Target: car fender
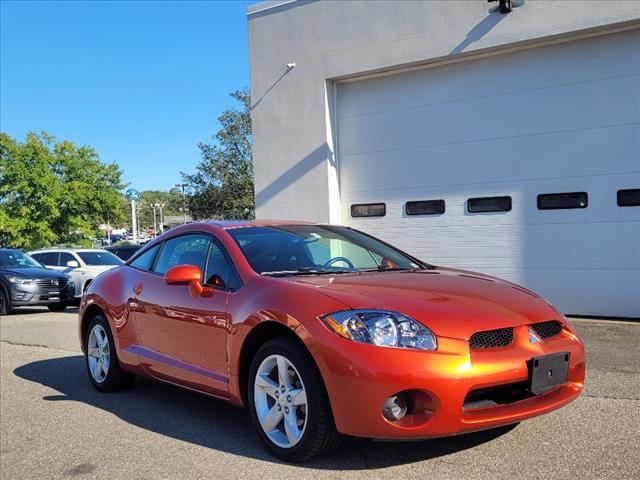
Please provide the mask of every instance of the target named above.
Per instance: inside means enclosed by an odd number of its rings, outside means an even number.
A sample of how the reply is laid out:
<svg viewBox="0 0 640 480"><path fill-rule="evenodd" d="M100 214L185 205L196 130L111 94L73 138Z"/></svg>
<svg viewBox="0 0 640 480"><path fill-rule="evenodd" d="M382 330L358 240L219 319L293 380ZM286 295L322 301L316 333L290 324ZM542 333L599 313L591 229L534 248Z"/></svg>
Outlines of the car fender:
<svg viewBox="0 0 640 480"><path fill-rule="evenodd" d="M229 369L230 392L236 403L241 403L241 379L248 366L243 361L243 351L247 340L258 327L265 324L276 324L296 336L307 349L318 366L324 378L327 371L324 359L319 356L312 337L308 334L309 330L303 325L307 324L320 323L319 315L346 308L344 304L315 289L278 279L258 277L248 285L230 294L228 313L229 322L227 330L227 354Z"/></svg>
<svg viewBox="0 0 640 480"><path fill-rule="evenodd" d="M97 308L102 312L109 324L116 348L116 352L121 363L133 367L139 364L137 355L128 353L124 350L130 345L140 343L136 328L132 319L132 312L135 307L135 302L124 293L132 290L126 287L133 282L127 276L127 269L114 269L96 277L87 288L82 298L79 311L78 333L81 346L84 352L84 334L86 323L91 320L86 313L93 309Z"/></svg>

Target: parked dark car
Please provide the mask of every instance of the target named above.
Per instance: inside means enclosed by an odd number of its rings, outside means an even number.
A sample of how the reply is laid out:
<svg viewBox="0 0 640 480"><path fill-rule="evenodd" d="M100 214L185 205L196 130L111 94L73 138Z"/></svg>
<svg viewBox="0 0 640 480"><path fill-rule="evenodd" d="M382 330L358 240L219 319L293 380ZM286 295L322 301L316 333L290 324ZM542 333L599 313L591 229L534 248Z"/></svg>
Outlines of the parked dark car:
<svg viewBox="0 0 640 480"><path fill-rule="evenodd" d="M139 245L121 245L119 246L114 246L106 247L105 249L120 258L121 260L126 261L133 256L133 254L142 247Z"/></svg>
<svg viewBox="0 0 640 480"><path fill-rule="evenodd" d="M66 274L46 268L22 251L2 248L0 252L0 315L9 314L14 307L22 306L45 305L52 311L62 311L74 301L74 291L75 287Z"/></svg>

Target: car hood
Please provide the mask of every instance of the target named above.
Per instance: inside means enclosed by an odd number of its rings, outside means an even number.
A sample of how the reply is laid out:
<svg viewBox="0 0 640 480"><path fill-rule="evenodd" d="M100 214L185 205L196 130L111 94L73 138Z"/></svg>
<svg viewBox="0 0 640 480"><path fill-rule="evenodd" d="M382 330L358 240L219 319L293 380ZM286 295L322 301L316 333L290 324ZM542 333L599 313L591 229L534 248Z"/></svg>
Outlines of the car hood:
<svg viewBox="0 0 640 480"><path fill-rule="evenodd" d="M291 281L314 288L352 308L375 308L399 312L418 320L439 336L467 339L477 331L496 329L562 318L561 314L540 297L527 289L494 277L456 269L437 268L430 270L391 272L377 272L328 276L308 276L286 277Z"/></svg>
<svg viewBox="0 0 640 480"><path fill-rule="evenodd" d="M45 268L34 267L28 268L19 268L1 267L0 272L4 275L11 275L22 276L27 278L48 279L65 279L68 277L65 274L57 271Z"/></svg>

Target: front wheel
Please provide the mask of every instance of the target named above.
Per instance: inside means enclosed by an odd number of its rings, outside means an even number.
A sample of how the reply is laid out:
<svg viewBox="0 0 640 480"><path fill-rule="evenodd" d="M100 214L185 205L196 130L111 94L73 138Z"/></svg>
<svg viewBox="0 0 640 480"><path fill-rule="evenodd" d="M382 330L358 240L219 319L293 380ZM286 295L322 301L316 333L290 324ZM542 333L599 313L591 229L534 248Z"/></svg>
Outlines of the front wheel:
<svg viewBox="0 0 640 480"><path fill-rule="evenodd" d="M7 315L11 313L11 306L7 297L7 296L1 288L0 289L0 315Z"/></svg>
<svg viewBox="0 0 640 480"><path fill-rule="evenodd" d="M335 427L331 409L323 381L317 368L307 352L297 343L290 339L282 337L268 341L259 349L254 358L250 369L248 398L251 417L258 431L260 438L270 452L277 457L289 462L302 462L325 453L337 445L340 436Z"/></svg>
<svg viewBox="0 0 640 480"><path fill-rule="evenodd" d="M91 321L88 328L85 342L85 362L90 381L97 390L104 392L116 391L129 387L132 383L134 379L133 375L121 369L117 358L114 340L107 320L101 315L96 315Z"/></svg>

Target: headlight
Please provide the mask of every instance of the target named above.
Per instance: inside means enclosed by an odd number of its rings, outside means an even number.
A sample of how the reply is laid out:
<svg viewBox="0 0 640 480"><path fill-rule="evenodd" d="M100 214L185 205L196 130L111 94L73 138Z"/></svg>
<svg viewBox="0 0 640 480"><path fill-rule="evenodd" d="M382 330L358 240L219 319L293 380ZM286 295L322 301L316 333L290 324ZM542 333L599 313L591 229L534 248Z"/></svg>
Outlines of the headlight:
<svg viewBox="0 0 640 480"><path fill-rule="evenodd" d="M359 309L336 312L322 316L321 319L327 327L341 337L355 341L379 346L428 350L435 350L437 346L435 335L422 324L400 313L381 310L369 310Z"/></svg>
<svg viewBox="0 0 640 480"><path fill-rule="evenodd" d="M23 285L29 285L34 283L33 279L26 278L18 276L6 276L7 280L12 283Z"/></svg>

